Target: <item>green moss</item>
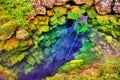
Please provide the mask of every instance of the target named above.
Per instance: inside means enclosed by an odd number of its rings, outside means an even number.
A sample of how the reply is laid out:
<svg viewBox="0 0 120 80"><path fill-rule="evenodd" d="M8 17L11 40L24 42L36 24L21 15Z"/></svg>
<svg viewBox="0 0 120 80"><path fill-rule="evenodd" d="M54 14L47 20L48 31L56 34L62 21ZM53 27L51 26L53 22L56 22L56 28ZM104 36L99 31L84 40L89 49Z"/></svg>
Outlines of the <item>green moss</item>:
<svg viewBox="0 0 120 80"><path fill-rule="evenodd" d="M85 13L86 11L84 9L80 9L80 7L76 6L75 6L71 9L72 10L67 13L67 18L70 19L77 20L80 16L81 15Z"/></svg>
<svg viewBox="0 0 120 80"><path fill-rule="evenodd" d="M8 22L7 22L1 26L0 27L0 40L4 40L9 39L12 35L13 34L14 34L16 28L14 22L16 21L10 21Z"/></svg>
<svg viewBox="0 0 120 80"><path fill-rule="evenodd" d="M81 9L85 9L85 10L91 7L90 5L84 4L81 6L80 5Z"/></svg>
<svg viewBox="0 0 120 80"><path fill-rule="evenodd" d="M28 23L26 19L27 19L27 17L33 13L33 8L31 2L30 2L26 0L13 0L15 1L9 0L2 0L1 5L2 3L3 9L3 13L12 20L13 19L17 21L16 25L21 27L24 28L26 27L27 23Z"/></svg>
<svg viewBox="0 0 120 80"><path fill-rule="evenodd" d="M91 18L95 18L96 17L96 13L95 10L91 9L89 10L87 10L88 17Z"/></svg>
<svg viewBox="0 0 120 80"><path fill-rule="evenodd" d="M60 24L61 25L65 23L66 21L66 17L64 16L62 16L58 18L57 15L54 15L54 16L50 18L50 23L51 25L55 25Z"/></svg>
<svg viewBox="0 0 120 80"><path fill-rule="evenodd" d="M54 16L50 18L50 23L51 25L55 25L59 23L59 22L56 15L54 15Z"/></svg>
<svg viewBox="0 0 120 80"><path fill-rule="evenodd" d="M53 9L55 13L55 14L58 18L61 17L61 16L66 14L67 13L67 9L63 7L54 7Z"/></svg>
<svg viewBox="0 0 120 80"><path fill-rule="evenodd" d="M23 60L25 56L25 54L23 53L21 54L20 54L18 58L19 62Z"/></svg>
<svg viewBox="0 0 120 80"><path fill-rule="evenodd" d="M65 16L61 16L63 17L59 18L59 24L61 25L65 23L67 19L66 18Z"/></svg>
<svg viewBox="0 0 120 80"><path fill-rule="evenodd" d="M34 65L35 63L35 62L34 58L30 56L27 60L27 61L30 65Z"/></svg>
<svg viewBox="0 0 120 80"><path fill-rule="evenodd" d="M84 22L78 23L76 21L74 29L76 30L77 34L81 33L85 33L88 29L88 24Z"/></svg>
<svg viewBox="0 0 120 80"><path fill-rule="evenodd" d="M110 23L109 20L109 19L108 15L104 15L104 16L99 15L95 17L97 18L97 20L100 25L106 25Z"/></svg>

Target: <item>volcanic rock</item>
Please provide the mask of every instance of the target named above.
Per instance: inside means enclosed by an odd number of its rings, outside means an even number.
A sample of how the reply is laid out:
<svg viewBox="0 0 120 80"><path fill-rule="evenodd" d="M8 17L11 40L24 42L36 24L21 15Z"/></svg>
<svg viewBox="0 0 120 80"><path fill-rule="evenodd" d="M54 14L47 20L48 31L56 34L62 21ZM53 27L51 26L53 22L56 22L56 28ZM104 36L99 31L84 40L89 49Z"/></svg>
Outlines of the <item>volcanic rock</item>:
<svg viewBox="0 0 120 80"><path fill-rule="evenodd" d="M46 14L46 8L43 6L42 5L41 1L38 0L37 2L32 2L34 8L37 15L38 14L42 15Z"/></svg>
<svg viewBox="0 0 120 80"><path fill-rule="evenodd" d="M94 1L96 9L99 14L104 14L111 13L112 9L112 4L113 0L96 0Z"/></svg>
<svg viewBox="0 0 120 80"><path fill-rule="evenodd" d="M52 8L54 6L55 2L55 0L41 0L42 5L48 8Z"/></svg>
<svg viewBox="0 0 120 80"><path fill-rule="evenodd" d="M113 7L113 11L116 13L120 13L120 0L115 0L114 6Z"/></svg>

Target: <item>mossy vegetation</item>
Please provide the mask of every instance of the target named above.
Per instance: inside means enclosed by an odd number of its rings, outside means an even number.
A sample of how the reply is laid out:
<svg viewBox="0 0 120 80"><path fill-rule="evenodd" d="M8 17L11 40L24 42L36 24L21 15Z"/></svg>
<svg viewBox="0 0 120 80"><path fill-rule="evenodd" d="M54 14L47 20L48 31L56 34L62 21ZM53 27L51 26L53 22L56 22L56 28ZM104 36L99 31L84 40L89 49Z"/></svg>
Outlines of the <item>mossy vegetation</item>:
<svg viewBox="0 0 120 80"><path fill-rule="evenodd" d="M119 76L120 72L120 60L119 55L114 55L113 54L105 56L103 60L102 59L102 64L101 62L99 63L95 63L91 66L87 66L87 68L84 67L84 71L83 69L82 72L80 66L77 70L73 69L72 71L69 71L65 73L58 73L54 76L50 77L47 77L46 80L72 80L70 79L77 80L119 80L120 78L120 74Z"/></svg>
<svg viewBox="0 0 120 80"><path fill-rule="evenodd" d="M3 14L7 16L8 19L9 17L9 20L15 20L14 23L15 25L16 23L16 26L23 28L27 28L28 21L27 20L28 16L33 14L33 10L34 12L32 5L33 4L26 0L13 0L15 1L11 0L1 0L1 2L0 3L3 9L3 11L2 9Z"/></svg>

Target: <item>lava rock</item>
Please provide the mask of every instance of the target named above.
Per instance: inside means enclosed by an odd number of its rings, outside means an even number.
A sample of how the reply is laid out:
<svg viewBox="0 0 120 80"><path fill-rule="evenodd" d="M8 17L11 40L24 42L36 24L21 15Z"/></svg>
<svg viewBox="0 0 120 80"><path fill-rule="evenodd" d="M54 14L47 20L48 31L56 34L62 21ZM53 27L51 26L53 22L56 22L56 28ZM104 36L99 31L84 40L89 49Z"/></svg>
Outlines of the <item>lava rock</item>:
<svg viewBox="0 0 120 80"><path fill-rule="evenodd" d="M113 11L116 13L120 13L120 0L115 0L114 6L113 7Z"/></svg>
<svg viewBox="0 0 120 80"><path fill-rule="evenodd" d="M33 6L35 10L36 14L45 15L46 13L46 8L43 6L42 5L41 1L38 0L37 2L32 2L33 4Z"/></svg>
<svg viewBox="0 0 120 80"><path fill-rule="evenodd" d="M47 8L52 8L54 6L55 2L55 0L41 0L42 5L46 7Z"/></svg>
<svg viewBox="0 0 120 80"><path fill-rule="evenodd" d="M28 37L29 34L26 30L22 29L20 31L19 29L16 33L16 38L21 40L22 39L26 39L24 38Z"/></svg>
<svg viewBox="0 0 120 80"><path fill-rule="evenodd" d="M112 9L112 4L113 0L96 0L94 1L96 9L99 14L104 14L111 13Z"/></svg>

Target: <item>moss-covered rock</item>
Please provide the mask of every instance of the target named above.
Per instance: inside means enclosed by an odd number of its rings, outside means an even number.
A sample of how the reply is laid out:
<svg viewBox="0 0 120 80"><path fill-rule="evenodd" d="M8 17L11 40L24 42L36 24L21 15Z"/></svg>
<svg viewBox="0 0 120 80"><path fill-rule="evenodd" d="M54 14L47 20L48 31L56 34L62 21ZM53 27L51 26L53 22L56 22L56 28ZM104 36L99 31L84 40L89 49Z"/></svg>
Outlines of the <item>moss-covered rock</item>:
<svg viewBox="0 0 120 80"><path fill-rule="evenodd" d="M99 15L95 17L97 18L97 20L100 25L106 25L110 23L109 20L109 16L107 15L102 15L104 16Z"/></svg>
<svg viewBox="0 0 120 80"><path fill-rule="evenodd" d="M33 11L32 3L28 1L24 0L14 0L14 2L9 0L4 0L6 1L2 0L2 4L1 4L3 8L3 12L6 16L12 20L18 21L17 22L16 26L19 26L23 28L26 28L27 22L28 24L27 20L26 20L29 15L33 14L34 10ZM14 23L16 23L15 21Z"/></svg>
<svg viewBox="0 0 120 80"><path fill-rule="evenodd" d="M15 32L16 26L14 25L14 21L10 21L6 23L5 23L1 26L0 27L0 40L2 40L2 41L10 38Z"/></svg>
<svg viewBox="0 0 120 80"><path fill-rule="evenodd" d="M89 10L87 10L88 17L91 18L95 18L96 17L96 13L95 10L91 9Z"/></svg>
<svg viewBox="0 0 120 80"><path fill-rule="evenodd" d="M52 10L47 10L47 15L49 16L53 16L54 15L54 11Z"/></svg>
<svg viewBox="0 0 120 80"><path fill-rule="evenodd" d="M5 46L4 44L4 49L9 51L10 50L11 50L17 47L19 43L19 42L16 38L12 37L14 38L9 38L11 39L7 40Z"/></svg>
<svg viewBox="0 0 120 80"><path fill-rule="evenodd" d="M54 7L53 9L55 13L55 14L57 17L57 18L61 17L61 16L66 14L67 12L67 8L63 7Z"/></svg>
<svg viewBox="0 0 120 80"><path fill-rule="evenodd" d="M81 8L78 6L72 6L72 8L69 12L68 10L67 17L69 19L77 20L80 16L81 15L85 13L87 11L83 9L79 9Z"/></svg>
<svg viewBox="0 0 120 80"><path fill-rule="evenodd" d="M39 26L38 28L38 32L42 32L40 33L44 32L48 32L49 30L49 26L47 25L43 25L45 26Z"/></svg>

